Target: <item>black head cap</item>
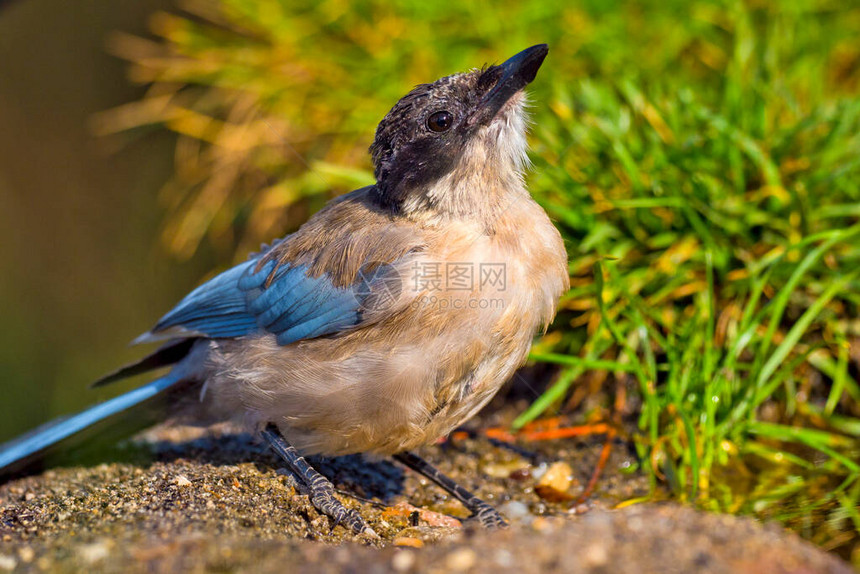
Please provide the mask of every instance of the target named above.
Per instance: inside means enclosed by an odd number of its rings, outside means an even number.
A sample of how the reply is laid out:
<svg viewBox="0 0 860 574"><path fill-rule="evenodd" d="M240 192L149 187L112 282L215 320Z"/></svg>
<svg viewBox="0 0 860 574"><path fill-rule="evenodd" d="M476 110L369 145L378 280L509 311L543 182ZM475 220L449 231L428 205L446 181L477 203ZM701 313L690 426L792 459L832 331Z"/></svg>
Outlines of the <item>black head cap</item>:
<svg viewBox="0 0 860 574"><path fill-rule="evenodd" d="M398 101L379 124L371 150L379 197L384 206L396 209L412 191L416 191L449 173L455 166L470 140L482 127L491 124L508 101L534 79L549 49L544 43L522 51L502 64L442 78L430 84L419 85Z"/></svg>

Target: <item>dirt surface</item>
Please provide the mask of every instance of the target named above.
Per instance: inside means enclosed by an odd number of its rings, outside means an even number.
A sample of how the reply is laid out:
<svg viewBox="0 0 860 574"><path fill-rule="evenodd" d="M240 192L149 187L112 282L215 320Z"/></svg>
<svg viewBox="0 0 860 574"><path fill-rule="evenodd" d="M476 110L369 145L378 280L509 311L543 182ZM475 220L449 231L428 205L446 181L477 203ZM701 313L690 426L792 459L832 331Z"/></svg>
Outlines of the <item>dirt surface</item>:
<svg viewBox="0 0 860 574"><path fill-rule="evenodd" d="M517 452L480 438L425 448L420 454L502 511L512 523L509 529L488 532L467 519L463 508L435 486L392 462L346 458L311 461L338 486L346 506L357 508L382 539L368 540L351 534L318 513L280 462L251 436L224 427L207 429L157 427L126 446L102 455L102 464L54 469L0 486L0 571L211 572L412 572L755 572L852 572L849 566L775 525L762 525L750 519L708 514L671 504L635 505L612 511L618 502L646 494L647 482L636 473L625 473L636 461L622 441L616 445L596 496L585 505L575 502L597 460L603 438L570 439L528 444L529 452Z"/></svg>

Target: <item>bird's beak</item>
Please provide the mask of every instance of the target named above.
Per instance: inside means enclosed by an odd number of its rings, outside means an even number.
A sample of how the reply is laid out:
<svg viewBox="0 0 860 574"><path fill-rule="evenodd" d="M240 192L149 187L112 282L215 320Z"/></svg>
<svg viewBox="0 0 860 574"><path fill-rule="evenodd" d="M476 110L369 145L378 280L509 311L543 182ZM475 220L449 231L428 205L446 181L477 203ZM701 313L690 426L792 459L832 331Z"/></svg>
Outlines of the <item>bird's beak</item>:
<svg viewBox="0 0 860 574"><path fill-rule="evenodd" d="M498 112L511 97L533 81L548 52L548 46L544 44L539 44L526 49L499 65L493 66L484 71L479 81L479 85L483 84L489 86L487 92L482 98L468 121L469 125L485 124L492 120Z"/></svg>

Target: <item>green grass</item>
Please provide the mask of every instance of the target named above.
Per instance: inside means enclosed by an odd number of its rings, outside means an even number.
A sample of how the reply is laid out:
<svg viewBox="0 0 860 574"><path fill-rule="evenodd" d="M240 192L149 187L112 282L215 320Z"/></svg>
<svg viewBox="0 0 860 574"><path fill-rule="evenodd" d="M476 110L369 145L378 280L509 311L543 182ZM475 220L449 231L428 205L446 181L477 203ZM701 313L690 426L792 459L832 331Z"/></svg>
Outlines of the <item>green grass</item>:
<svg viewBox="0 0 860 574"><path fill-rule="evenodd" d="M132 78L152 84L145 99L97 118L94 126L104 133L160 125L179 133L177 175L163 193L169 215L164 232L165 246L178 256L190 257L204 240L227 253L244 252L298 224L331 196L371 181L366 148L376 123L399 96L415 83L503 58L535 42L549 42L552 51L534 86L531 191L557 223L567 242L573 288L564 298L559 318L531 357L559 365L559 377L515 424L564 409L570 392L596 373L606 373L605 388L626 385L639 405L636 444L653 486L702 507L780 520L812 540L860 565L860 248L860 9L838 1L671 2L499 3L490 11L481 3L307 2L223 0L217 3L185 2L192 15L160 15L153 19L155 42L116 36L112 48L132 62Z"/></svg>

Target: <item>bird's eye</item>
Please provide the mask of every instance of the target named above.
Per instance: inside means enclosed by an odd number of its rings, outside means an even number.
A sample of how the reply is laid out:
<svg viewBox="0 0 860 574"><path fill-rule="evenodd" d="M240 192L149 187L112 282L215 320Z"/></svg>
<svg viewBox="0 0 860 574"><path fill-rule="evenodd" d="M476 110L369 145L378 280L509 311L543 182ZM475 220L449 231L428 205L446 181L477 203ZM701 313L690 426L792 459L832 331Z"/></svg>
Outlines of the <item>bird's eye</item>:
<svg viewBox="0 0 860 574"><path fill-rule="evenodd" d="M430 115L427 121L427 126L431 131L438 132L443 132L448 130L453 124L454 119L452 114L447 111L439 111Z"/></svg>

